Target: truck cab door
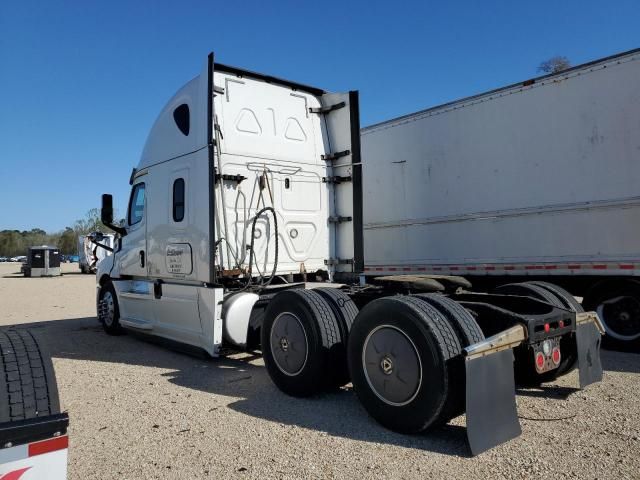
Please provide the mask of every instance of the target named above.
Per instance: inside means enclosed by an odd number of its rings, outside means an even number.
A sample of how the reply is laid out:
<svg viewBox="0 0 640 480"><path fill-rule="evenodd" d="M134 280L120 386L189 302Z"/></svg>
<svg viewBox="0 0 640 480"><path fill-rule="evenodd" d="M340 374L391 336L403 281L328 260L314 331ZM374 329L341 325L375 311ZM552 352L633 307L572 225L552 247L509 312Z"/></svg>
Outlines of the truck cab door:
<svg viewBox="0 0 640 480"><path fill-rule="evenodd" d="M116 262L121 280L114 282L117 291L121 313L121 323L126 326L146 330L151 329L153 320L153 284L149 281L147 265L147 219L148 190L149 173L133 182L125 223L127 234L122 240L122 247L117 253Z"/></svg>
<svg viewBox="0 0 640 480"><path fill-rule="evenodd" d="M133 185L129 202L126 223L127 235L123 240L123 244L119 256L120 275L136 277L147 277L146 258L146 213L145 209L146 197L146 184L143 180Z"/></svg>

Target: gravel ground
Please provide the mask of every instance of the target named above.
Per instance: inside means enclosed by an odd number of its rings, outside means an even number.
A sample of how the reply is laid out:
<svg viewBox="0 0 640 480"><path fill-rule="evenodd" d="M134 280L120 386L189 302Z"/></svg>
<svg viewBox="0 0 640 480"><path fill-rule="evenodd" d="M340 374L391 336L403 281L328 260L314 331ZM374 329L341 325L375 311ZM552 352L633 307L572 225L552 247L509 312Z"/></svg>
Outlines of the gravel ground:
<svg viewBox="0 0 640 480"><path fill-rule="evenodd" d="M132 336L111 337L104 334L95 317L95 277L78 273L76 264L64 265L66 274L61 278L26 279L14 274L17 264L0 264L0 325L27 323L41 332L53 354L63 408L70 413L69 479L319 478L640 478L640 355L605 351L602 355L605 372L604 381L579 392L575 372L541 389L519 390L517 400L523 433L519 438L472 458L465 442L464 416L437 431L415 436L404 436L385 430L369 418L349 389L307 400L289 398L272 386L260 357L242 353L218 360L191 357Z"/></svg>

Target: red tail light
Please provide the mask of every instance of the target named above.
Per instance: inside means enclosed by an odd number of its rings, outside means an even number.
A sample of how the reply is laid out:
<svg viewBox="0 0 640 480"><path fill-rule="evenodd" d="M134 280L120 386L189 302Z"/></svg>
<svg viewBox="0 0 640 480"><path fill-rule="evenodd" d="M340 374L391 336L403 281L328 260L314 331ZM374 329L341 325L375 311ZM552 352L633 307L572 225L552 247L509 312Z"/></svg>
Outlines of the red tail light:
<svg viewBox="0 0 640 480"><path fill-rule="evenodd" d="M537 369L542 370L544 367L545 359L543 353L539 352L536 355L536 365Z"/></svg>
<svg viewBox="0 0 640 480"><path fill-rule="evenodd" d="M557 347L555 347L552 352L552 360L555 365L557 365L560 363L561 357L560 349Z"/></svg>
<svg viewBox="0 0 640 480"><path fill-rule="evenodd" d="M550 325L547 323L545 323L544 326L544 330L547 334L550 330Z"/></svg>

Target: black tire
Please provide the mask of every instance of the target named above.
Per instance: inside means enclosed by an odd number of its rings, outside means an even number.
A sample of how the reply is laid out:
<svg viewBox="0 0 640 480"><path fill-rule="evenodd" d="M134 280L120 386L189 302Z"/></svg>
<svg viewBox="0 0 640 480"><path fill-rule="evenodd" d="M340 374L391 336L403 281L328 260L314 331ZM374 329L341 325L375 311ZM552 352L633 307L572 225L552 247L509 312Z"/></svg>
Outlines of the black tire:
<svg viewBox="0 0 640 480"><path fill-rule="evenodd" d="M261 340L262 352L266 368L272 380L280 390L289 395L299 397L311 396L335 385L339 382L343 367L336 365L337 353L342 346L339 322L327 301L319 294L311 290L294 289L281 292L274 296L266 310L261 332Z"/></svg>
<svg viewBox="0 0 640 480"><path fill-rule="evenodd" d="M470 312L457 302L440 294L432 293L414 295L415 297L429 304L445 316L454 329L460 343L461 350L470 345L483 341L485 337L480 327ZM440 419L440 423L445 423L458 416L463 414L465 410L466 380L464 361L462 357L453 361L451 368L456 370L455 376L461 379L451 387L457 389L455 397L458 403L448 402L448 410L444 411Z"/></svg>
<svg viewBox="0 0 640 480"><path fill-rule="evenodd" d="M1 329L0 334L0 423L32 419L60 413L60 407L57 386L51 358L46 349L41 346L31 331L24 329Z"/></svg>
<svg viewBox="0 0 640 480"><path fill-rule="evenodd" d="M105 284L100 287L97 309L98 313L98 318L107 334L112 335L120 335L124 333L124 330L119 321L120 317L119 308L116 291L113 285L109 280Z"/></svg>
<svg viewBox="0 0 640 480"><path fill-rule="evenodd" d="M336 346L331 357L331 367L334 373L332 376L333 380L331 387L337 388L345 385L350 382L350 378L347 361L347 348L349 333L354 322L359 312L358 308L351 298L344 291L334 288L325 288L316 288L312 290L318 293L331 307L337 320L340 331L340 344Z"/></svg>
<svg viewBox="0 0 640 480"><path fill-rule="evenodd" d="M386 428L403 433L417 433L440 423L442 416L451 410L450 403L457 405L460 400L457 396L460 391L453 386L462 382L452 365L461 355L460 343L454 329L445 317L429 304L418 298L403 296L395 296L376 299L365 306L360 312L350 334L348 349L349 368L354 389L359 399L369 414Z"/></svg>
<svg viewBox="0 0 640 480"><path fill-rule="evenodd" d="M414 296L422 299L431 305L447 318L456 331L462 348L465 348L470 345L484 340L485 337L480 327L471 313L460 304L450 298L439 294L427 293L425 294L419 294Z"/></svg>
<svg viewBox="0 0 640 480"><path fill-rule="evenodd" d="M602 337L602 344L605 348L623 351L640 352L640 282L632 280L602 283L601 285L596 285L585 297L583 303L586 310L597 312L604 324L606 334Z"/></svg>
<svg viewBox="0 0 640 480"><path fill-rule="evenodd" d="M359 312L358 308L351 298L342 290L334 288L325 288L316 288L312 290L318 293L330 303L340 323L341 332L343 333L343 339L346 341L354 321Z"/></svg>
<svg viewBox="0 0 640 480"><path fill-rule="evenodd" d="M537 281L532 282L526 282L526 283L538 286L543 288L547 290L553 294L564 304L566 308L576 313L581 313L585 311L583 307L575 298L572 294L563 288L549 282Z"/></svg>
<svg viewBox="0 0 640 480"><path fill-rule="evenodd" d="M576 367L577 359L577 351L575 335L562 337L560 347L563 353L560 365L553 370L541 374L536 371L534 357L527 347L518 347L515 352L516 361L514 365L514 370L516 383L525 386L538 386L544 383L553 381ZM569 305L568 299L564 295L571 296L567 291L547 282L525 282L502 285L496 288L495 293L525 296L546 302L556 307L568 310L574 310Z"/></svg>
<svg viewBox="0 0 640 480"><path fill-rule="evenodd" d="M509 295L527 296L539 300L549 303L560 308L566 308L562 302L555 295L545 288L528 282L524 282L522 283L514 283L502 285L495 289L495 293Z"/></svg>

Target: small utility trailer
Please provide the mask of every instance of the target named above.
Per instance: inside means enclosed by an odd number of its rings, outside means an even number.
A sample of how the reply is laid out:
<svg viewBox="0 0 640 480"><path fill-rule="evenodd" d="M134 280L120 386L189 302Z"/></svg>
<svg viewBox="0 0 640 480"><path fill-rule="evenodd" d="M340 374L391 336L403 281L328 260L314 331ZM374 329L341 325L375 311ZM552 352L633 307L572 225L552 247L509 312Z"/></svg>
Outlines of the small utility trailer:
<svg viewBox="0 0 640 480"><path fill-rule="evenodd" d="M494 294L474 293L468 281L456 276L418 275L392 275L364 280L362 169L358 95L356 91L340 94L214 62L212 53L202 73L184 86L165 106L152 128L139 163L130 176L131 192L125 226L114 224L111 194L103 194L102 221L117 233L113 254L97 265L97 316L108 334L118 334L127 329L165 338L219 356L223 347L262 351L267 371L278 388L292 396L309 396L350 383L369 414L389 429L407 433L420 432L466 412L468 436L472 452L479 453L521 433L515 406L514 360L519 381L538 384L578 368L581 387L602 379L599 351L601 325L596 314L583 311L566 291L549 284L514 285Z"/></svg>
<svg viewBox="0 0 640 480"><path fill-rule="evenodd" d="M61 261L60 250L56 247L43 245L30 247L28 250L26 262L21 269L26 277L61 276L61 269L60 265Z"/></svg>
<svg viewBox="0 0 640 480"><path fill-rule="evenodd" d="M68 439L67 431L69 421L67 413L60 413L57 387L50 357L28 329L0 329L0 480L66 480Z"/></svg>

